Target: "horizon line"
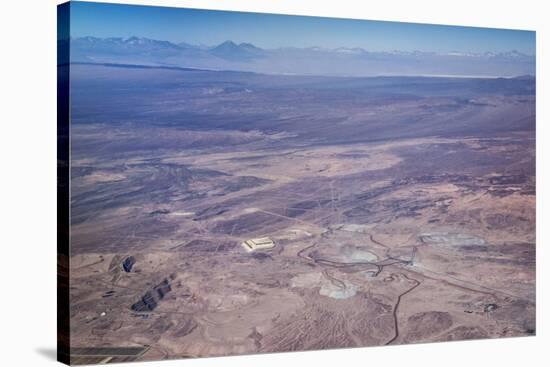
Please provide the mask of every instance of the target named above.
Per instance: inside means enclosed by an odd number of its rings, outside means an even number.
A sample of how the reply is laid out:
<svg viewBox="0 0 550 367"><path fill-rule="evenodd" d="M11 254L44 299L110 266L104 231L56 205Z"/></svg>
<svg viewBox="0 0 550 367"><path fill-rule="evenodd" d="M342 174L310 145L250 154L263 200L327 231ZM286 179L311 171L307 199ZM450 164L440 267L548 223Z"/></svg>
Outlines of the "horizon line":
<svg viewBox="0 0 550 367"><path fill-rule="evenodd" d="M238 42L228 39L216 44L212 44L192 43L192 41L181 41L175 42L167 40L134 35L126 37L118 36L101 37L90 35L82 35L80 36L69 36L68 40L92 38L101 40L118 39L125 41L135 38L159 42L166 42L178 47L182 43L199 48L203 47L210 48L214 48L226 43L232 43L238 46L245 45L251 45L259 49L268 51L273 50L295 49L299 50L316 49L330 51L335 51L339 49L347 49L351 50L355 49L375 53L385 53L390 54L393 52L413 53L418 52L429 54L453 56L461 56L459 55L451 55L454 53L465 55L469 54L474 55L481 55L490 54L499 55L514 52L527 57L536 57L536 52L533 54L522 52L514 48L497 52L493 51L475 52L477 51L460 51L456 50L446 51L430 51L419 49L408 51L399 49L385 50L368 49L360 46L341 46L332 48L315 45L301 47L293 46L283 46L271 48L258 46L251 42ZM58 39L59 42L64 39Z"/></svg>

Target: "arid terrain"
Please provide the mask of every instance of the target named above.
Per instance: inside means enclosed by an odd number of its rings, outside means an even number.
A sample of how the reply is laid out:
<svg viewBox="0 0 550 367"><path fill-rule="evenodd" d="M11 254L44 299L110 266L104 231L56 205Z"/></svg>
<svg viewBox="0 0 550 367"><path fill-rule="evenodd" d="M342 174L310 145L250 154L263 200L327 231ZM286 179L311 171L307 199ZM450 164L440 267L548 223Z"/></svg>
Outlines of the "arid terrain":
<svg viewBox="0 0 550 367"><path fill-rule="evenodd" d="M70 295L72 363L79 364L212 356L535 335L535 80L531 77L501 79L398 77L357 78L268 75L249 73L149 67L75 64L71 66L71 222ZM268 237L274 246L249 249L242 242Z"/></svg>

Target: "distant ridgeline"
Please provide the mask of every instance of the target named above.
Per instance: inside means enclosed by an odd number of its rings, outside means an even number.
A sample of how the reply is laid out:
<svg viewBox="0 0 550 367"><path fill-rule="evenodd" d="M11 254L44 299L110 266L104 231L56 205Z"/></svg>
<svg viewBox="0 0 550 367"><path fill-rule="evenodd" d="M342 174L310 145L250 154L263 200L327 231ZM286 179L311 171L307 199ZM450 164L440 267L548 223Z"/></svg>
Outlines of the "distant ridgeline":
<svg viewBox="0 0 550 367"><path fill-rule="evenodd" d="M211 47L134 37L126 38L109 38L81 37L70 39L71 62L115 63L222 70L247 71L270 74L289 74L343 76L415 75L434 76L513 77L524 75L535 75L535 56L513 51L497 53L490 52L480 53L471 53L451 52L445 53L414 51L373 52L360 48L343 48L329 49L320 47L263 49L249 43L235 43L230 40Z"/></svg>

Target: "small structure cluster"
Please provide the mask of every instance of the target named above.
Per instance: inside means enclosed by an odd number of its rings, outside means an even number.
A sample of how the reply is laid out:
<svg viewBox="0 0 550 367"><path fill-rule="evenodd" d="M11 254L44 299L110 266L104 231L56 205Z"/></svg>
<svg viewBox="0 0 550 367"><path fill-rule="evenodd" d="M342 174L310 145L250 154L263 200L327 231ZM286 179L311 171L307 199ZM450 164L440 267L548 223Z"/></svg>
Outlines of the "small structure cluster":
<svg viewBox="0 0 550 367"><path fill-rule="evenodd" d="M270 249L274 247L275 245L273 241L268 237L263 237L261 238L256 238L247 240L241 243L241 246L245 248L248 252L251 252L257 250L261 250Z"/></svg>

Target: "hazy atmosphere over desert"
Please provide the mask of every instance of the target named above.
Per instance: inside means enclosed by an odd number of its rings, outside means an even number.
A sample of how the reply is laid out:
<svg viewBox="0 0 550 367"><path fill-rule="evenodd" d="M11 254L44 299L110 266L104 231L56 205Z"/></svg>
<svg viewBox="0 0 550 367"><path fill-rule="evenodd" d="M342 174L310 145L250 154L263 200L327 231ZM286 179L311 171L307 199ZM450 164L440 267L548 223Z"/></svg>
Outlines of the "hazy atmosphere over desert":
<svg viewBox="0 0 550 367"><path fill-rule="evenodd" d="M70 63L58 67L70 69L70 178L70 299L71 363L82 364L340 348L535 335L535 69L533 32L463 28L431 26L349 20L349 35L335 31L348 27L346 21L297 16L305 27L330 28L339 37L312 39L302 45L268 32L278 21L266 18L264 34L243 38L260 24L251 21L260 14L177 10L181 23L166 21L173 34L143 34L126 18L118 34L107 32L121 5L100 5L106 25L95 33L85 27L84 6L72 8L79 23L70 39L59 39L60 48L70 50ZM219 17L245 17L216 38L200 31ZM354 40L361 24L377 28ZM302 31L279 16L285 32ZM409 46L398 38L407 32L413 40ZM422 26L439 36L427 41ZM150 8L136 7L127 14L147 12ZM153 19L142 28L153 30ZM246 31L233 31L239 23Z"/></svg>

